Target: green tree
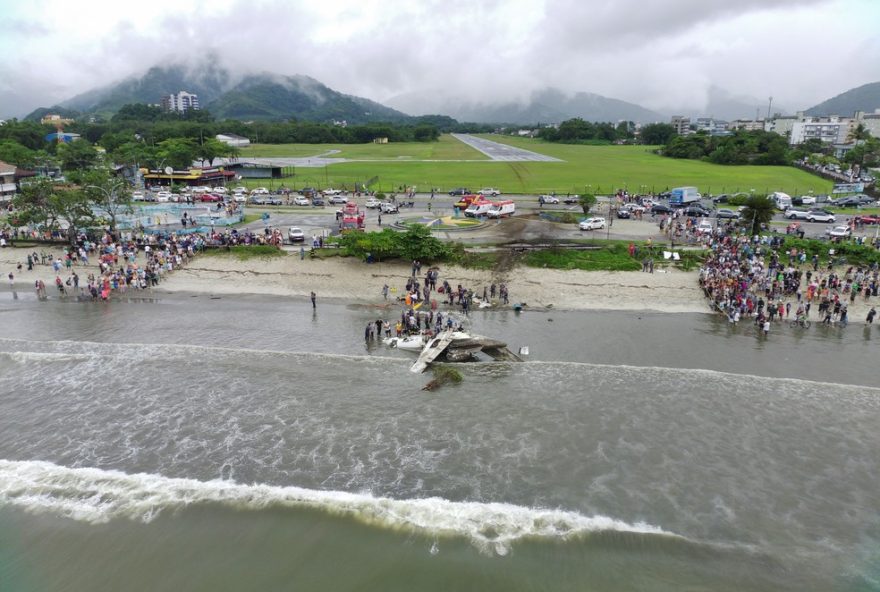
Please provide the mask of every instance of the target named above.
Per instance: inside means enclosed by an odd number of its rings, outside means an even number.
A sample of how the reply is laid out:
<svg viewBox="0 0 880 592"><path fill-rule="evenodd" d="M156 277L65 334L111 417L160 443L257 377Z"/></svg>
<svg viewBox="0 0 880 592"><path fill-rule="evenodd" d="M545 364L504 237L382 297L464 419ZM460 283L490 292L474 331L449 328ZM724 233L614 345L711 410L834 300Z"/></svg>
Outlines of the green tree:
<svg viewBox="0 0 880 592"><path fill-rule="evenodd" d="M591 208L596 204L597 200L596 196L592 194L587 193L580 196L578 202L583 211L584 215L589 215Z"/></svg>
<svg viewBox="0 0 880 592"><path fill-rule="evenodd" d="M172 138L161 142L158 144L156 156L160 161L164 161L165 165L181 170L190 168L193 162L197 157L197 147L194 141L187 139Z"/></svg>
<svg viewBox="0 0 880 592"><path fill-rule="evenodd" d="M98 153L94 146L83 140L74 140L74 141L60 144L57 149L57 154L61 162L61 166L63 170L83 170L94 166L98 159Z"/></svg>
<svg viewBox="0 0 880 592"><path fill-rule="evenodd" d="M129 185L124 179L112 177L106 169L97 169L89 171L82 175L79 182L93 205L98 209L99 213L107 217L111 231L116 232L118 218L122 215L132 213L132 204L131 189Z"/></svg>
<svg viewBox="0 0 880 592"><path fill-rule="evenodd" d="M206 138L200 145L196 147L196 155L203 165L206 160L210 166L213 166L213 162L216 158L228 156L232 152L237 150L237 149L213 138Z"/></svg>
<svg viewBox="0 0 880 592"><path fill-rule="evenodd" d="M28 148L14 140L4 140L0 142L0 160L21 168L29 169L35 166L37 152Z"/></svg>
<svg viewBox="0 0 880 592"><path fill-rule="evenodd" d="M48 179L39 179L24 186L21 192L12 200L21 225L30 224L46 230L66 229L69 242L74 245L79 230L93 223L95 219L90 196L80 189L67 189L56 186Z"/></svg>
<svg viewBox="0 0 880 592"><path fill-rule="evenodd" d="M676 135L675 129L671 124L663 123L652 123L641 128L640 135L641 144L652 145L665 145L669 143L672 138Z"/></svg>
<svg viewBox="0 0 880 592"><path fill-rule="evenodd" d="M428 262L441 259L448 254L448 249L444 243L432 235L429 227L424 224L407 224L407 230L397 234L398 250L399 256L407 260L417 259Z"/></svg>
<svg viewBox="0 0 880 592"><path fill-rule="evenodd" d="M763 225L769 224L772 219L775 212L775 205L769 196L760 196L752 195L745 201L745 205L741 212L741 223L750 235L759 234Z"/></svg>

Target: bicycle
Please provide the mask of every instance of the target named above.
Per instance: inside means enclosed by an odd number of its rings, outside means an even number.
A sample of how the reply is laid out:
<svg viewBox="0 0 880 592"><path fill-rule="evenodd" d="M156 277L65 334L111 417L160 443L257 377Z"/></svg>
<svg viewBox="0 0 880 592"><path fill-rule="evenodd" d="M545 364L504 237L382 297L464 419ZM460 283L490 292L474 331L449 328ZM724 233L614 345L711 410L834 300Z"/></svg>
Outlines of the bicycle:
<svg viewBox="0 0 880 592"><path fill-rule="evenodd" d="M805 329L809 329L812 323L807 319L795 319L790 322L790 327L793 328L800 327Z"/></svg>

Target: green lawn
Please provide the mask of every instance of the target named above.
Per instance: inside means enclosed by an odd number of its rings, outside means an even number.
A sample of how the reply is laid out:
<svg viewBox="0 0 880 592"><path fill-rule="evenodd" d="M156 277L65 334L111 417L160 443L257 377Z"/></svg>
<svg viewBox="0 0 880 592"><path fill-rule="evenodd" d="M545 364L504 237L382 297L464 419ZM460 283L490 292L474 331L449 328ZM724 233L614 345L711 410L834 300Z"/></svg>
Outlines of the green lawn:
<svg viewBox="0 0 880 592"><path fill-rule="evenodd" d="M335 148L347 151L337 155L352 158L376 158L384 152L389 156L386 162L347 162L319 168L296 167L296 177L282 180L284 185L299 188L304 186L352 188L354 183L379 178L373 189L386 192L396 190L401 186L416 186L420 192L433 187L446 191L454 187L465 186L475 190L485 186L494 186L509 194L551 192L608 194L624 186L632 192L662 191L672 187L687 185L697 186L701 192L714 194L755 191L760 194L773 191L783 191L792 195L829 192L832 183L793 167L723 166L696 161L664 158L653 153L649 146L596 146L553 144L534 139L489 135L491 139L560 158L565 162L498 162L487 160L472 162L428 162L415 160L430 150L434 155L479 154L449 136L443 136L440 142L428 144L410 143L382 145L309 145L313 155ZM267 148L283 151L285 144ZM293 145L298 151L305 145Z"/></svg>

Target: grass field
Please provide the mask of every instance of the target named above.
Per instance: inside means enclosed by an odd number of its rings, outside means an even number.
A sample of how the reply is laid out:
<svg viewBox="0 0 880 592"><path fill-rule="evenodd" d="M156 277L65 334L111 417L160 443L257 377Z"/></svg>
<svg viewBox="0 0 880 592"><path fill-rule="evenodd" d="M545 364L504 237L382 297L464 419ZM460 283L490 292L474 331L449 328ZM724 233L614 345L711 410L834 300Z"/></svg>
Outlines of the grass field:
<svg viewBox="0 0 880 592"><path fill-rule="evenodd" d="M487 138L560 158L566 162L499 162L487 160L472 162L426 162L418 160L417 152L433 147L435 156L476 152L449 136L442 136L441 142L426 145L418 144L361 145L347 146L315 145L309 147L315 155L334 148L347 150L351 158L375 158L387 148L386 155L394 155L386 162L347 162L320 168L297 167L295 178L282 180L287 187L324 186L352 188L355 182L364 182L377 176L378 182L371 187L377 191L392 191L401 186L416 186L419 191L427 191L433 187L445 191L454 187L465 186L475 190L485 186L499 187L504 193L583 193L610 194L620 187L635 192L662 191L668 188L685 185L697 186L701 192L715 194L754 190L759 194L775 191L784 191L792 195L830 192L831 182L792 167L724 166L688 160L670 159L654 154L648 146L593 146L554 144L533 139L491 135ZM284 145L271 146L278 156L295 156L291 152L283 153ZM248 182L253 187L267 182ZM304 145L291 145L297 152ZM410 159L397 159L402 154Z"/></svg>

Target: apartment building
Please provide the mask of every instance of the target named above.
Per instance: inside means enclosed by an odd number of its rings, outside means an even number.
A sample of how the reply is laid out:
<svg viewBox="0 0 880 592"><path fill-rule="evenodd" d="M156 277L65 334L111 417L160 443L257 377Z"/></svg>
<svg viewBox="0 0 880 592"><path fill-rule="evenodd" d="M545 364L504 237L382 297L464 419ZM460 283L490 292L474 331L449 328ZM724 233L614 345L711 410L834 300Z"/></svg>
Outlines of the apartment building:
<svg viewBox="0 0 880 592"><path fill-rule="evenodd" d="M169 94L161 98L161 105L164 110L169 111L174 111L180 113L184 113L190 110L200 110L198 95L186 92L181 90L176 94Z"/></svg>

